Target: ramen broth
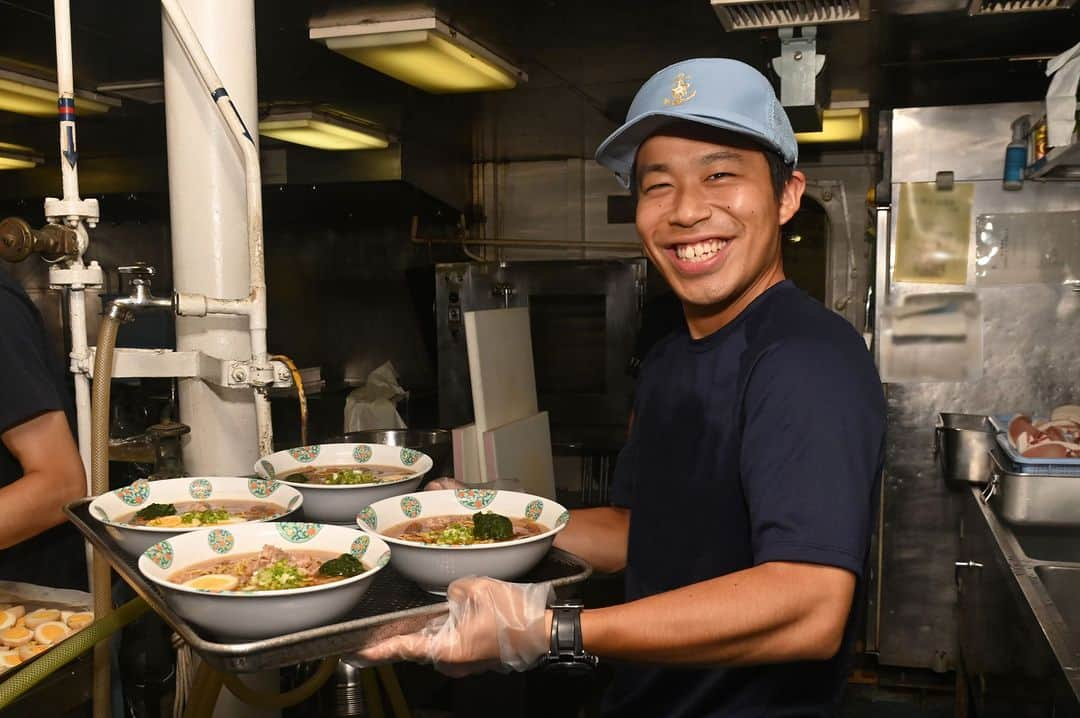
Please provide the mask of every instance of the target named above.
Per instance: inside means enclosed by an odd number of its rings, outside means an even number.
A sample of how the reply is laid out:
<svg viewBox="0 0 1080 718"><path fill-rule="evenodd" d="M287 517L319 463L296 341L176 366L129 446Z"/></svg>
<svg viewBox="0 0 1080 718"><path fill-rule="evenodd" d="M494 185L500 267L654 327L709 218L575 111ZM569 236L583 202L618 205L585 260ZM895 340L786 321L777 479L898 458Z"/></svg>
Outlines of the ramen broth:
<svg viewBox="0 0 1080 718"><path fill-rule="evenodd" d="M433 545L470 545L489 544L521 539L544 533L550 530L547 526L527 518L509 518L512 525L513 535L505 539L478 539L473 536L473 515L440 515L398 523L382 532L384 536Z"/></svg>
<svg viewBox="0 0 1080 718"><path fill-rule="evenodd" d="M177 502L169 504L152 504L149 508L160 507L156 516L140 516L146 509L134 512L118 519L118 522L139 526L166 528L180 528L264 520L284 514L287 510L280 505L266 502L256 502L239 499L235 500L223 499L222 500Z"/></svg>
<svg viewBox="0 0 1080 718"><path fill-rule="evenodd" d="M335 582L366 571L368 567L350 555L340 555L325 551L307 550L285 550L266 544L260 552L243 554L226 558L218 558L192 565L168 576L167 580L173 583L184 584L204 576L233 576L237 578L236 586L232 590L246 592L303 588ZM339 571L341 562L347 559L353 564L352 571ZM327 572L328 565L335 567Z"/></svg>
<svg viewBox="0 0 1080 718"><path fill-rule="evenodd" d="M413 475L413 471L395 466L365 464L361 466L355 465L342 465L304 468L282 474L278 478L289 482L320 485L358 485L384 483L404 479Z"/></svg>

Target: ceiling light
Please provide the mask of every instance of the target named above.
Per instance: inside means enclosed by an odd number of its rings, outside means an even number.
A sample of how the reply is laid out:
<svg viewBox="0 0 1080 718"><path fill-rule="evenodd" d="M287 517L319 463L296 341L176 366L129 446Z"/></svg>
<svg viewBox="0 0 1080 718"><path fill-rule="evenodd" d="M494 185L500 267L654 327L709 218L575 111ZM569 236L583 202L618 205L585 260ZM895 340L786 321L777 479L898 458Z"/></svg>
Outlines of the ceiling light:
<svg viewBox="0 0 1080 718"><path fill-rule="evenodd" d="M428 17L348 24L310 28L309 38L323 43L330 49L398 80L435 94L511 89L528 78L525 73L435 17Z"/></svg>
<svg viewBox="0 0 1080 718"><path fill-rule="evenodd" d="M42 164L44 159L30 148L18 145L0 142L0 170L26 169L30 169Z"/></svg>
<svg viewBox="0 0 1080 718"><path fill-rule="evenodd" d="M802 132L794 134L798 143L826 143L855 142L861 140L865 132L867 124L867 110L863 108L845 108L843 109L825 109L823 113L821 130L814 132Z"/></svg>
<svg viewBox="0 0 1080 718"><path fill-rule="evenodd" d="M0 69L0 110L33 116L52 117L56 115L58 94L56 83L41 79L27 74ZM78 90L75 92L76 110L85 114L107 112L110 108L121 106L119 101L93 92Z"/></svg>
<svg viewBox="0 0 1080 718"><path fill-rule="evenodd" d="M337 117L328 113L310 110L291 110L278 112L273 111L259 122L259 134L283 141L326 150L351 150L382 149L388 147L391 138L383 132L356 121Z"/></svg>

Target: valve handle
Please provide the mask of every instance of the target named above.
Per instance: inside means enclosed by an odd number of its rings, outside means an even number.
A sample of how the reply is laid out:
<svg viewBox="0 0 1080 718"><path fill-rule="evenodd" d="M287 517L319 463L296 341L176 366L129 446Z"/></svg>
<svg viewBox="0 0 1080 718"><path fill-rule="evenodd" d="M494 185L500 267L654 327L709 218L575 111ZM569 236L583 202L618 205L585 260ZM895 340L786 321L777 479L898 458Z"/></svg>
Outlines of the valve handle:
<svg viewBox="0 0 1080 718"><path fill-rule="evenodd" d="M153 277L157 272L154 267L143 262L138 262L132 265L121 266L117 268L118 273L122 275L127 275L133 278Z"/></svg>

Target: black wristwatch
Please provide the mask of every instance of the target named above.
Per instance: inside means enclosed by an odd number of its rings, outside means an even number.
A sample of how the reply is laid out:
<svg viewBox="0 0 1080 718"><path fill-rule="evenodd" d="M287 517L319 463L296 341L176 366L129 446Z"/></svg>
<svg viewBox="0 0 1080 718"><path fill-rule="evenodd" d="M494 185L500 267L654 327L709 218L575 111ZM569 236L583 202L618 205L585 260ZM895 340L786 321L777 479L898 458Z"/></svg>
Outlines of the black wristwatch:
<svg viewBox="0 0 1080 718"><path fill-rule="evenodd" d="M576 600L570 600L555 603L550 606L553 612L550 640L549 653L541 660L540 667L547 669L566 671L574 673L582 673L592 670L598 664L598 657L583 650L580 618L583 602Z"/></svg>

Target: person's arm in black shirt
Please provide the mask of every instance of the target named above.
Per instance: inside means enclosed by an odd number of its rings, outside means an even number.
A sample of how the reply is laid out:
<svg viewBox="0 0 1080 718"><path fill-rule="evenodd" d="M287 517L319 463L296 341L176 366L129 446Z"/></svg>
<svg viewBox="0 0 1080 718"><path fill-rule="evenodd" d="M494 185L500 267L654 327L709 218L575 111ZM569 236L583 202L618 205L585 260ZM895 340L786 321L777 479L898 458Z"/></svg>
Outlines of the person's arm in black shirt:
<svg viewBox="0 0 1080 718"><path fill-rule="evenodd" d="M62 511L63 505L84 495L86 490L84 468L63 411L48 411L0 433L0 440L23 467L24 476L0 490L0 549L5 549L63 522L66 518Z"/></svg>

